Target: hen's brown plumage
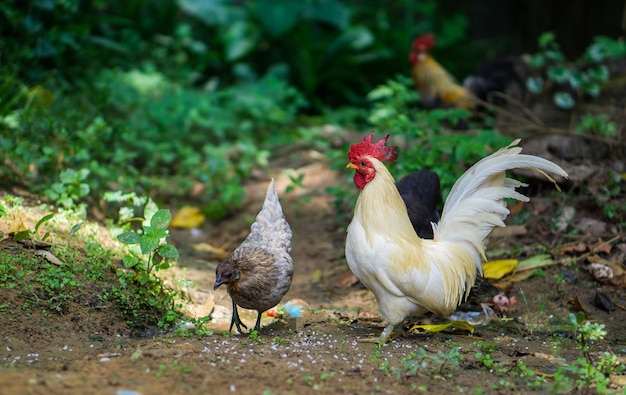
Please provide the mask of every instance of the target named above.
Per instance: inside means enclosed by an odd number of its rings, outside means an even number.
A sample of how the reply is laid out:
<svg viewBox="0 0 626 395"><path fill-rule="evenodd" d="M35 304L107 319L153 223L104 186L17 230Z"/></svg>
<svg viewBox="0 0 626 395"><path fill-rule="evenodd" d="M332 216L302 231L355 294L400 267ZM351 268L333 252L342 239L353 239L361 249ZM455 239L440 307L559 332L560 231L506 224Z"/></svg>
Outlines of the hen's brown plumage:
<svg viewBox="0 0 626 395"><path fill-rule="evenodd" d="M290 255L292 233L283 213L273 179L272 179L262 208L251 227L251 232L241 245L235 250L230 258L219 265L216 270L216 278L214 289L225 283L233 304L233 312L229 331L235 325L238 331L242 334L241 326L247 329L246 325L242 323L238 315L237 306L258 311L258 315L254 329L259 332L261 313L277 305L290 288L293 274L293 263Z"/></svg>

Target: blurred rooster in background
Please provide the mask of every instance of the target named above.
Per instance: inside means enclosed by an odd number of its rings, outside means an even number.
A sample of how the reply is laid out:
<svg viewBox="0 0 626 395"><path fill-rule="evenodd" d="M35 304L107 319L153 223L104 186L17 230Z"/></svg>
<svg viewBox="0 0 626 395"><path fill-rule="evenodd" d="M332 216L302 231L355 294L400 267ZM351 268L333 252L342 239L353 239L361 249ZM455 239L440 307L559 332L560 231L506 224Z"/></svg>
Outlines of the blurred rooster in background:
<svg viewBox="0 0 626 395"><path fill-rule="evenodd" d="M237 306L249 309L257 310L258 314L254 330L259 331L261 314L265 311L277 305L290 288L293 275L293 263L291 255L291 243L292 233L283 213L273 179L269 185L263 206L251 227L251 231L247 238L235 250L229 259L219 264L216 270L215 290L224 283L232 300L233 310L229 332L235 324L238 331L242 333L241 326L247 329L246 325L242 323L238 314Z"/></svg>
<svg viewBox="0 0 626 395"><path fill-rule="evenodd" d="M555 182L547 173L567 177L567 173L553 162L534 156L521 154L516 142L479 161L457 180L446 200L440 220L433 228L433 240L420 238L413 227L405 204L392 177L383 162L394 162L397 158L396 147L385 146L389 135L374 144L372 131L363 141L352 145L348 153L349 162L347 167L355 170L354 183L361 190L355 207L354 216L347 231L345 254L350 269L357 277L376 297L381 314L388 324L378 341L385 342L391 338L396 327L410 316L431 312L443 317L449 316L468 295L485 260L484 241L495 226L504 226L504 220L509 213L504 200L508 198L524 201L530 200L515 189L526 184L506 177L505 171L518 168L533 169Z"/></svg>
<svg viewBox="0 0 626 395"><path fill-rule="evenodd" d="M431 33L426 33L416 38L413 42L409 59L412 64L412 78L416 88L422 97L422 102L426 108L447 107L463 108L471 112L476 112L479 106L476 97L482 101L501 104L501 100L493 93L499 92L512 97L522 103L526 96L526 80L530 73L529 67L521 58L513 56L506 56L491 60L479 66L474 74L465 78L462 85L430 55L429 51L435 47L435 36Z"/></svg>
<svg viewBox="0 0 626 395"><path fill-rule="evenodd" d="M428 52L435 47L435 37L431 32L418 37L413 41L412 48L409 59L412 64L411 75L416 88L420 93L424 106L428 108L445 107L451 107L462 108L472 112L476 111L476 102L472 93L456 81L454 77L437 62Z"/></svg>

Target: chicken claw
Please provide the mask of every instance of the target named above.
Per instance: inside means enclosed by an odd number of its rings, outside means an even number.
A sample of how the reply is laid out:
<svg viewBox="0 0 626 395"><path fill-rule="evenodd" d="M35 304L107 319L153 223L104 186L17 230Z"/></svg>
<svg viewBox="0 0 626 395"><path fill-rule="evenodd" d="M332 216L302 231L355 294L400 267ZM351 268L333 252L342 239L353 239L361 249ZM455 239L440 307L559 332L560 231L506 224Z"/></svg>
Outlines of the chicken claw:
<svg viewBox="0 0 626 395"><path fill-rule="evenodd" d="M231 323L230 325L229 332L232 332L233 325L235 325L239 333L242 334L244 333L241 328L242 325L245 329L248 329L246 325L241 321L239 316L236 303L233 300L233 313L231 319Z"/></svg>
<svg viewBox="0 0 626 395"><path fill-rule="evenodd" d="M385 328L382 333L380 337L370 337L362 339L358 339L357 342L366 343L373 343L381 346L387 343L396 338L407 336L404 330L401 325L388 324Z"/></svg>

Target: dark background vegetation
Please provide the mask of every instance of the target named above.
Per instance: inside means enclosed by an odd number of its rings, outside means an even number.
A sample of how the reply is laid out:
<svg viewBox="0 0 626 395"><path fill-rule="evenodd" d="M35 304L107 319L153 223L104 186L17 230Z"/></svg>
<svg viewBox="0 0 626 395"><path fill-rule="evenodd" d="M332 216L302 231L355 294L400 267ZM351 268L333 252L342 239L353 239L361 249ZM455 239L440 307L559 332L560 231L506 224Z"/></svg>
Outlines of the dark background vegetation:
<svg viewBox="0 0 626 395"><path fill-rule="evenodd" d="M623 0L583 1L390 1L385 3L331 0L259 0L253 1L199 0L140 0L118 1L88 0L7 0L0 3L0 147L5 157L0 169L2 183L24 186L57 200L65 194L68 203L85 198L99 199L103 192L112 190L133 191L147 195L158 193L161 197L188 196L197 183L205 186L197 196L210 217L221 217L245 200L241 183L256 169L266 166L275 147L304 143L321 144L314 128L327 122L358 129L377 127L401 129L399 124L381 125L371 121L372 100L367 95L377 87L399 76L409 76L410 66L407 57L412 39L424 32L434 31L438 37L434 56L460 81L486 61L505 55L521 56L539 51L538 39L543 32L552 31L566 60L576 61L597 35L616 41L622 35ZM82 182L89 185L89 192L79 188ZM56 191L48 191L56 183Z"/></svg>

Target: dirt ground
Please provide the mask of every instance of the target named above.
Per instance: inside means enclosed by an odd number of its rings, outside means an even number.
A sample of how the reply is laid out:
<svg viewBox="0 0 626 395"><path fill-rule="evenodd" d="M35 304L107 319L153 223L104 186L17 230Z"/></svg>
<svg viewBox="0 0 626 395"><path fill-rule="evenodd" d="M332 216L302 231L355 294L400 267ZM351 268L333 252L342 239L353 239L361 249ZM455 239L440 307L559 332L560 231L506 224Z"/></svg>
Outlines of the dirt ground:
<svg viewBox="0 0 626 395"><path fill-rule="evenodd" d="M247 234L250 224L260 207L268 179L252 180L246 187L251 200L239 215L216 224L207 222L198 230L173 230L172 241L183 253L171 277L191 280L189 314L202 317L213 311L209 327L215 331L213 335L181 337L172 333L133 338L129 329L105 311L77 307L64 315L37 312L10 317L0 311L0 394L197 394L216 393L273 394L332 393L355 394L378 393L535 393L560 392L558 370L582 356L568 330L566 316L583 308L591 319L606 325L607 335L603 341L589 346L592 358L608 350L621 359L626 355L626 312L619 307L609 312L597 307L596 292L601 291L619 306L626 306L625 288L600 284L582 267L588 263L584 258L569 265L553 264L528 279L511 283L508 294L518 299L506 319L477 326L475 332L411 333L381 347L358 340L379 335L384 327L372 295L351 278L343 254L346 221L341 227L325 187L350 181L349 174L332 172L324 159L314 155L305 157L295 171L304 174L304 187L283 194L289 182L285 172L277 170L275 175L286 216L294 231L293 254L295 269L293 284L283 302L299 298L313 308L310 318L298 321L264 316L259 337L227 333L231 310L225 289L212 290L218 258L193 247L204 243L231 251ZM612 240L612 246L625 243L611 226L600 231L555 237L550 231L550 219L567 204L579 207L574 220L599 219L600 214L569 200L567 188L558 196L546 185L533 185L528 192L533 198L526 206L531 215L526 225L510 227L516 231L497 232L489 239L489 250L502 252L499 258L507 258L506 251L520 251L521 259L543 252L552 254L554 260L586 256L597 242ZM624 251L615 248L599 253L607 259L623 259ZM622 391L623 376L611 377L610 391ZM252 326L256 313L243 311L242 320ZM562 252L558 247L582 242L582 247ZM593 389L565 389L573 392L594 393Z"/></svg>

